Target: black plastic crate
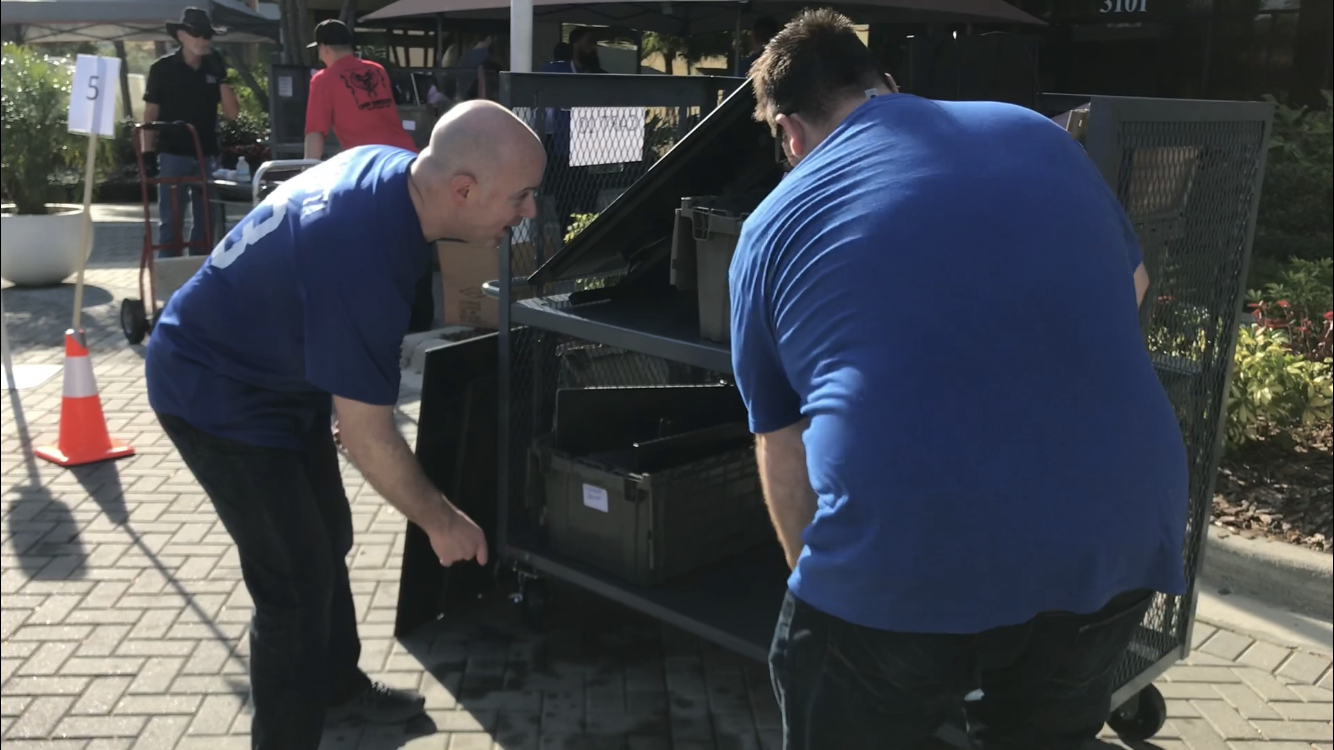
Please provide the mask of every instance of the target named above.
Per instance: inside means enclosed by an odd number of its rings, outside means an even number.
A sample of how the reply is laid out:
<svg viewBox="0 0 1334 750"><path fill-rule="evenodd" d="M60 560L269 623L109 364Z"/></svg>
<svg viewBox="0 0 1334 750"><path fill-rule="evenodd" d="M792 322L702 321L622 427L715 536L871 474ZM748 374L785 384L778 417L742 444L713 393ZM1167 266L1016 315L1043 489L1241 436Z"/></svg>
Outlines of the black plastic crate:
<svg viewBox="0 0 1334 750"><path fill-rule="evenodd" d="M721 342L730 342L730 296L728 282L729 269L745 219L764 197L761 192L735 195L682 198L682 207L675 212L677 218L673 236L671 262L671 282L677 289L698 291L700 335L704 339Z"/></svg>
<svg viewBox="0 0 1334 750"><path fill-rule="evenodd" d="M558 552L639 585L651 586L747 550L772 537L742 403L731 386L671 386L667 387L574 389L557 392L555 434L533 446L544 481L546 527L551 545Z"/></svg>

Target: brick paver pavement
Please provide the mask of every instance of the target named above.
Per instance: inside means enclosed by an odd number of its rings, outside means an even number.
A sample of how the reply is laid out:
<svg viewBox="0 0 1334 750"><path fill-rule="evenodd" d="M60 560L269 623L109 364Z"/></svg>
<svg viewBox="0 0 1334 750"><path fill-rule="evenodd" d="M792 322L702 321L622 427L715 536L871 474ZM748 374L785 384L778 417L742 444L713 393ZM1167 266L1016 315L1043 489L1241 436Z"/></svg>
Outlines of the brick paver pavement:
<svg viewBox="0 0 1334 750"><path fill-rule="evenodd" d="M134 272L113 258L112 266L92 269L85 321L110 431L139 451L132 459L66 471L32 458L32 446L55 439L60 405L60 378L4 399L3 434L2 675L0 722L5 750L230 750L248 747L245 631L250 609L234 550L203 495L157 427L143 395L141 351L124 344L114 315L121 298L133 292ZM338 727L327 734L329 750L511 750L565 748L572 750L743 750L776 747L777 713L763 668L610 604L569 592L552 603L548 626L540 632L519 625L501 597L402 643L391 637L404 520L372 493L354 469L344 471L357 531L350 567L364 638L363 666L393 684L421 689L428 698L429 717L407 728ZM1199 650L1160 682L1173 718L1152 746L1173 750L1334 750L1330 658L1201 623L1196 632ZM5 290L5 305L19 363L59 362L70 297L68 290ZM410 393L402 406L404 430L412 433L414 404Z"/></svg>

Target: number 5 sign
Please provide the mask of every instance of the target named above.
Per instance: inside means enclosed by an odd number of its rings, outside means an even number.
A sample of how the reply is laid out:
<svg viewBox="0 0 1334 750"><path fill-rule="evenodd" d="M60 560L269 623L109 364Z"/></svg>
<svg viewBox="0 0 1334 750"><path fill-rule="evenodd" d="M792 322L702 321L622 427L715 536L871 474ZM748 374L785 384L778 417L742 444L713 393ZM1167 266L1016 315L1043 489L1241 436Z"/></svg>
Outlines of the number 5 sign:
<svg viewBox="0 0 1334 750"><path fill-rule="evenodd" d="M68 130L73 133L111 137L115 136L115 94L121 63L120 58L78 55L76 63L68 117Z"/></svg>

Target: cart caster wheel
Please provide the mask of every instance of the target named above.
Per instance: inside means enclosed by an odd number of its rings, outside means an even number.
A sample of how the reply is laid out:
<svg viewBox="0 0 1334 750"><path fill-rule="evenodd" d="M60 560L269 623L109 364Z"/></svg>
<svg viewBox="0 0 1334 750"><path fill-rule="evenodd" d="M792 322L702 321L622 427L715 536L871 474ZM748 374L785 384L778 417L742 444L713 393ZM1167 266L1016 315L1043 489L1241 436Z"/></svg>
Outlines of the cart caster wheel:
<svg viewBox="0 0 1334 750"><path fill-rule="evenodd" d="M142 343L149 330L149 324L143 302L139 300L126 299L121 302L120 319L122 331L130 344L135 345Z"/></svg>
<svg viewBox="0 0 1334 750"><path fill-rule="evenodd" d="M1167 718L1165 699L1157 688L1151 685L1138 693L1124 704L1113 711L1106 724L1122 739L1130 741L1146 741L1153 737L1164 727Z"/></svg>

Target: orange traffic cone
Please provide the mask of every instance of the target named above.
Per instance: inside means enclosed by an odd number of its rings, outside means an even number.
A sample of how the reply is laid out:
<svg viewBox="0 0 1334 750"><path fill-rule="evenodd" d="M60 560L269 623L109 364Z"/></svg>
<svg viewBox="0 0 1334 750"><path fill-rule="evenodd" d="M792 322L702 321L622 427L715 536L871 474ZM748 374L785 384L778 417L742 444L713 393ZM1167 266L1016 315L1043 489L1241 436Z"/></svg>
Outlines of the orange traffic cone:
<svg viewBox="0 0 1334 750"><path fill-rule="evenodd" d="M35 450L35 455L62 466L74 466L134 455L134 448L110 438L95 380L90 356L86 348L83 331L67 330L66 335L66 352L62 405L58 443Z"/></svg>

